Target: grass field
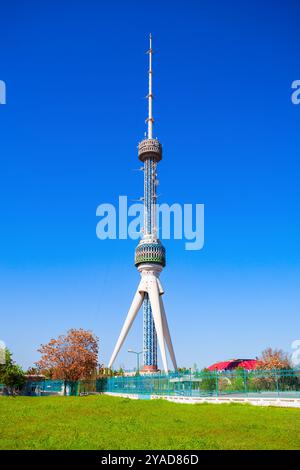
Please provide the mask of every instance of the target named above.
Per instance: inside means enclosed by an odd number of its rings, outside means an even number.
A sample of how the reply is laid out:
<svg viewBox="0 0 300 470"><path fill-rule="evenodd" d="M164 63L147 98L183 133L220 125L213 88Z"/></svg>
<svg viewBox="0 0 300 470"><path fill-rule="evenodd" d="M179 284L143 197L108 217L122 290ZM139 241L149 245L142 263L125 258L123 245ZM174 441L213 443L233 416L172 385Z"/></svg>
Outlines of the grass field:
<svg viewBox="0 0 300 470"><path fill-rule="evenodd" d="M122 449L235 449L300 449L300 409L256 407L250 405L234 404L215 405L211 404L186 405L172 403L161 400L133 400L107 396L89 396L87 397L0 397L0 449L105 449L109 450Z"/></svg>

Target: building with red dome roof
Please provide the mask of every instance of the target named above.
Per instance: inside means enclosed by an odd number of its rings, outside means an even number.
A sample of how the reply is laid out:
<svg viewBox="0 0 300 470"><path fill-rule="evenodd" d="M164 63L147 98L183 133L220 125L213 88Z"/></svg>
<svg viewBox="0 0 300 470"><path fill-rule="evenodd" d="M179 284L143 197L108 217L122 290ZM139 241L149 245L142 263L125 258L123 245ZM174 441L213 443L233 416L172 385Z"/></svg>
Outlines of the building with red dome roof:
<svg viewBox="0 0 300 470"><path fill-rule="evenodd" d="M252 370L256 368L258 361L257 359L233 359L229 360L215 363L208 367L208 370L213 371L229 371L234 370L239 367L240 368L242 368L246 370Z"/></svg>

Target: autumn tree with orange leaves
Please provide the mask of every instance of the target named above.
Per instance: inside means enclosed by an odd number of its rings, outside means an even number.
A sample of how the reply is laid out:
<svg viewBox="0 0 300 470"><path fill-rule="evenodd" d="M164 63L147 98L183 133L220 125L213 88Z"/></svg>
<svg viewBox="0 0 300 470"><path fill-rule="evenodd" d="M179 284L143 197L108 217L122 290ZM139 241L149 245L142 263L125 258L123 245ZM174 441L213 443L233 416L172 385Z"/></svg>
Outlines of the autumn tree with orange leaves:
<svg viewBox="0 0 300 470"><path fill-rule="evenodd" d="M295 388L298 383L298 378L293 371L290 356L282 350L278 349L266 348L261 354L256 366L256 370L264 371L268 371L270 373L252 378L252 384L260 390L287 390ZM286 373L280 373L280 371L286 371Z"/></svg>
<svg viewBox="0 0 300 470"><path fill-rule="evenodd" d="M282 350L278 349L267 348L262 352L257 364L256 368L259 369L270 370L279 369L283 369L288 370L292 368L291 361L289 355Z"/></svg>
<svg viewBox="0 0 300 470"><path fill-rule="evenodd" d="M42 345L38 350L41 354L41 358L36 364L39 371L54 379L60 379L66 381L74 382L83 379L89 379L96 370L98 363L98 343L99 339L90 331L82 329L70 329L66 335L61 335L56 339L52 339L46 344Z"/></svg>

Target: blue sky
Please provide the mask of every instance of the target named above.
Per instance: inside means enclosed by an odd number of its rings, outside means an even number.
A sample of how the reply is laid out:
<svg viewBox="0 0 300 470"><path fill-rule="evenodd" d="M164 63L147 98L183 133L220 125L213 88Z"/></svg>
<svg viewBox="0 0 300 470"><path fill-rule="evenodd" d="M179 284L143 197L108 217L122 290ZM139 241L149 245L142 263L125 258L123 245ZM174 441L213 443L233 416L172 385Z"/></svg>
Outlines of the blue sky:
<svg viewBox="0 0 300 470"><path fill-rule="evenodd" d="M300 108L291 103L291 82L300 78L299 53L299 3L291 1L155 1L99 2L91 0L55 3L48 1L7 2L1 6L0 55L0 79L7 83L7 104L0 107L0 212L0 336L14 353L15 359L26 368L39 358L36 347L72 327L92 329L100 338L100 361L107 363L138 282L139 275L133 265L134 240L100 241L96 236L96 207L103 202L116 203L119 195L135 198L142 195L142 174L131 171L138 166L136 146L145 131L147 80L147 60L148 34L152 31L154 44L155 133L164 145L164 158L159 167L161 202L205 203L205 245L202 251L185 251L183 241L165 241L169 263L161 276L166 292L164 299L179 365L202 367L218 360L236 357L256 357L266 346L279 347L290 352L291 341L300 338L299 317L300 300L299 151ZM126 352L128 347L142 348L141 313L116 362L129 368L135 366L134 357Z"/></svg>

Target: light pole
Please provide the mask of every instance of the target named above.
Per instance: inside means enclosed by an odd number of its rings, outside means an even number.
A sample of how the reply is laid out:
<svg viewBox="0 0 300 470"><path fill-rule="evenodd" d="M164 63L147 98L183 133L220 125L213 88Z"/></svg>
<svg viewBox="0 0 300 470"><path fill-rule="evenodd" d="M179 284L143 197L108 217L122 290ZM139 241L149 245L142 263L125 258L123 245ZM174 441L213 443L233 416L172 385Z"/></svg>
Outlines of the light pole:
<svg viewBox="0 0 300 470"><path fill-rule="evenodd" d="M129 354L130 353L132 353L136 354L137 358L137 373L139 376L139 368L140 370L139 361L139 356L145 352L147 352L147 350L143 350L139 352L137 352L131 349L128 349Z"/></svg>

